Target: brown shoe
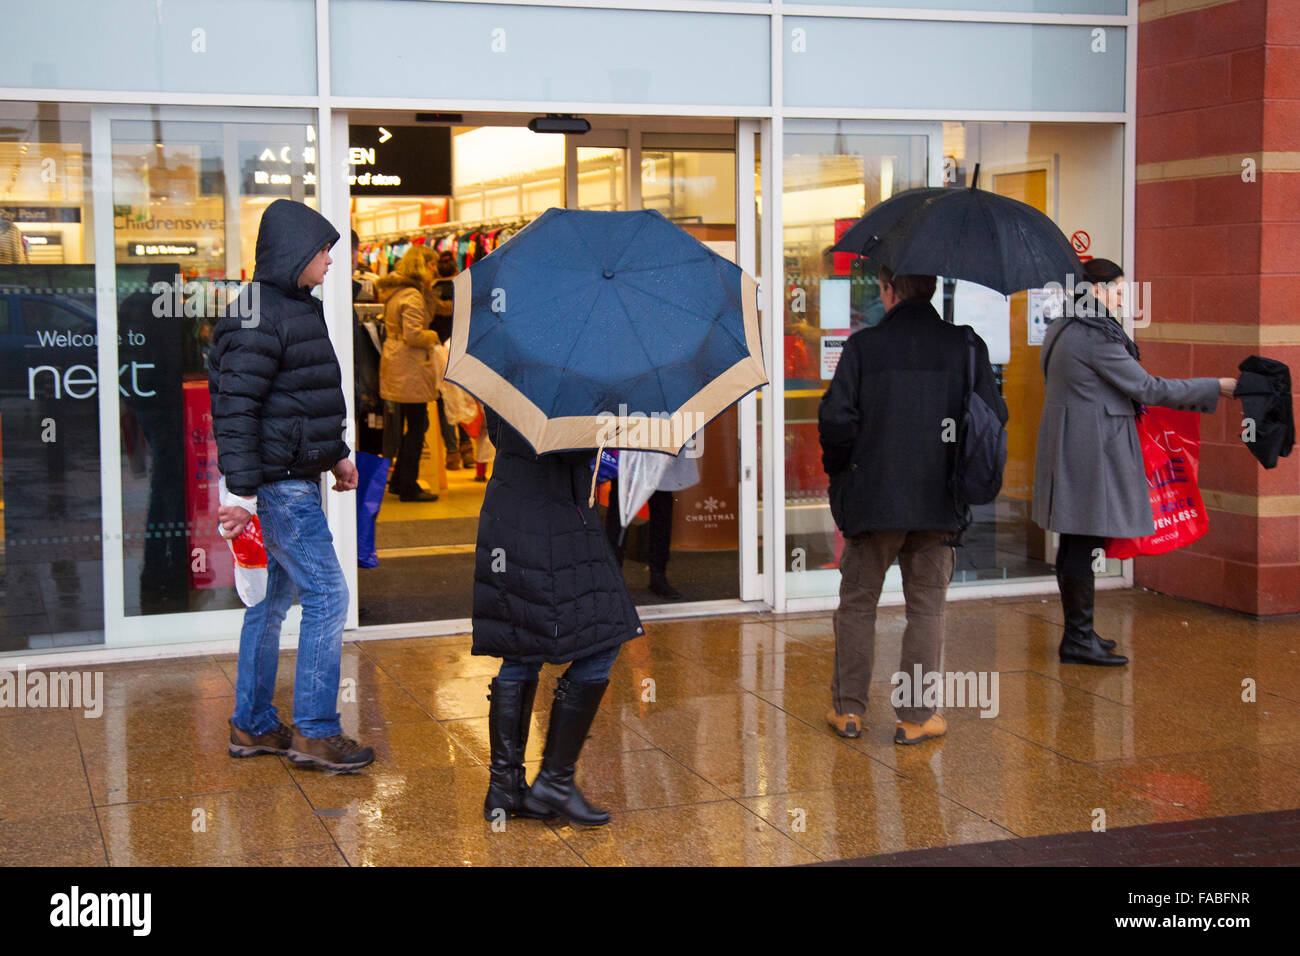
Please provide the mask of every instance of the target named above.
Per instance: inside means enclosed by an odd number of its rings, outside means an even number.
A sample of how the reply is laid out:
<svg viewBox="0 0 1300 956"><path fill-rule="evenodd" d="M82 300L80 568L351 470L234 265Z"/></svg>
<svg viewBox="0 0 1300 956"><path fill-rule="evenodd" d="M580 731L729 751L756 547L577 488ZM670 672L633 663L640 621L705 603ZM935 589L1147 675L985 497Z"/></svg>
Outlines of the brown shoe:
<svg viewBox="0 0 1300 956"><path fill-rule="evenodd" d="M863 729L863 720L858 714L839 714L833 709L827 713L827 720L830 725L841 737L854 738L860 737Z"/></svg>
<svg viewBox="0 0 1300 956"><path fill-rule="evenodd" d="M229 756L237 758L251 757L264 754L272 754L283 755L288 753L291 744L292 732L285 724L279 723L277 728L260 735L252 735L237 727L231 720L230 725L231 731L230 735Z"/></svg>
<svg viewBox="0 0 1300 956"><path fill-rule="evenodd" d="M936 712L923 723L919 724L898 720L894 740L896 744L910 745L945 735L947 731L946 719Z"/></svg>
<svg viewBox="0 0 1300 956"><path fill-rule="evenodd" d="M292 734L292 741L288 754L290 761L297 765L314 766L336 773L355 772L371 764L375 758L372 748L363 746L343 733L326 738L308 738L301 735L295 728Z"/></svg>

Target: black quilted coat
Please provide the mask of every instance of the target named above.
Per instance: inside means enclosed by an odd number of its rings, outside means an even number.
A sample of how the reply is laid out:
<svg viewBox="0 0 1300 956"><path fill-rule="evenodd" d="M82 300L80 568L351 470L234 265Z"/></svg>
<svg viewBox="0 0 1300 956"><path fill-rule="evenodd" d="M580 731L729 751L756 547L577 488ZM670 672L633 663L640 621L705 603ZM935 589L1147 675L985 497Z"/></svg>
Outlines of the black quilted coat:
<svg viewBox="0 0 1300 956"><path fill-rule="evenodd" d="M529 662L566 663L633 639L642 633L641 623L596 511L588 505L593 451L555 453L537 457L521 435L488 409L485 422L497 454L479 518L473 601L473 653Z"/></svg>
<svg viewBox="0 0 1300 956"><path fill-rule="evenodd" d="M296 283L304 268L321 249L338 241L339 235L325 218L302 203L282 199L271 203L262 216L257 239L254 281L258 286L256 301L245 287L239 313L221 318L214 329L209 354L209 386L219 467L231 492L251 497L261 484L296 478L314 479L350 454L343 437L346 414L340 367L327 332L321 302ZM255 316L246 318L253 302L257 305Z"/></svg>

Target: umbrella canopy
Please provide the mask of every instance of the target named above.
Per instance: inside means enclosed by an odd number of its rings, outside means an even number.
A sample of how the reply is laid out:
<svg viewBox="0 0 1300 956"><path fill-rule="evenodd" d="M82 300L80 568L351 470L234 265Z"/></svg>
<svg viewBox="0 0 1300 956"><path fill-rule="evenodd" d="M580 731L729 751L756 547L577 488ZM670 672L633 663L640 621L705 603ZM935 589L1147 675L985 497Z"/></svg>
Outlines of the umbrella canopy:
<svg viewBox="0 0 1300 956"><path fill-rule="evenodd" d="M549 209L504 245L456 277L453 329L446 377L495 410L540 453L607 446L677 454L694 433L744 395L767 382L759 338L756 281L655 211L607 212Z"/></svg>
<svg viewBox="0 0 1300 956"><path fill-rule="evenodd" d="M857 253L900 274L938 275L971 281L1005 294L1055 283L1064 285L1081 278L1080 263L1068 239L1050 218L1030 205L977 188L978 166L970 189L936 187L908 190L874 207L833 246L831 251Z"/></svg>

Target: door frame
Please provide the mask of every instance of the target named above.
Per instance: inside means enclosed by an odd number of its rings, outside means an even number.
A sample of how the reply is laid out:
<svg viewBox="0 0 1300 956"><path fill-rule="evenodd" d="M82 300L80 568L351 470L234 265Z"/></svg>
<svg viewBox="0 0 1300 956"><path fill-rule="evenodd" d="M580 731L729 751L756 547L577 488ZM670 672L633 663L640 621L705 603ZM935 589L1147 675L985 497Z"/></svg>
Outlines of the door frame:
<svg viewBox="0 0 1300 956"><path fill-rule="evenodd" d="M113 214L114 184L112 122L151 120L215 124L319 124L319 114L315 110L112 104L91 105L91 153L94 268L98 346L97 371L99 383L118 382L116 235ZM100 426L99 430L104 648L180 644L229 638L240 631L244 610L240 608L130 616L125 615L120 406L118 389L99 387L96 394ZM295 647L300 621L300 607L295 604L284 621L282 647ZM227 176L225 232L231 229L228 217L232 183ZM317 200L324 210L330 190L317 185ZM352 536L351 582L355 581L355 531ZM323 142L318 156L328 156ZM335 548L340 549L339 534L335 532ZM327 507L331 528L337 527ZM224 560L223 556L208 556L214 560ZM349 359L351 339L347 339Z"/></svg>
<svg viewBox="0 0 1300 956"><path fill-rule="evenodd" d="M769 367L771 406L764 420L764 445L771 453L785 433L785 396L784 363L780 351L784 341L784 301L776 299L776 291L785 287L783 208L784 182L784 140L787 124L817 123L820 119L799 117L764 122L780 129L770 137L771 157L764 156L763 194L770 198L764 209L765 260L772 263L773 279L764 299L769 316L763 327L773 345L774 360ZM826 610L838 606L838 589L816 587L823 581L828 585L840 575L838 569L820 569L795 572L786 570L786 513L784 455L780 455L779 464L769 461L764 486L764 502L778 505L764 510L764 541L773 543L763 554L782 555L781 561L768 560L767 599L776 613ZM846 120L824 119L823 123L843 122L851 126L845 132L854 135L927 136L927 186L943 186L942 121ZM789 595L790 575L800 573L802 582L814 593ZM902 580L886 577L885 593L898 592ZM783 228L769 228L769 223L779 223Z"/></svg>

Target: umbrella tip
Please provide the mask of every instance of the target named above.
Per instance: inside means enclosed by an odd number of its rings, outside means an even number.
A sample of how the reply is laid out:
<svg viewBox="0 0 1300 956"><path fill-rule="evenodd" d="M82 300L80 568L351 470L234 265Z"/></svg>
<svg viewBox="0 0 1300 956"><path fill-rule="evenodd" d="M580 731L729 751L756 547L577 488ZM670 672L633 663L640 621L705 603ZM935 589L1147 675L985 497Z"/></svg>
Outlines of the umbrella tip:
<svg viewBox="0 0 1300 956"><path fill-rule="evenodd" d="M974 169L971 187L972 191L976 189L978 185L980 166L981 164L977 162Z"/></svg>

